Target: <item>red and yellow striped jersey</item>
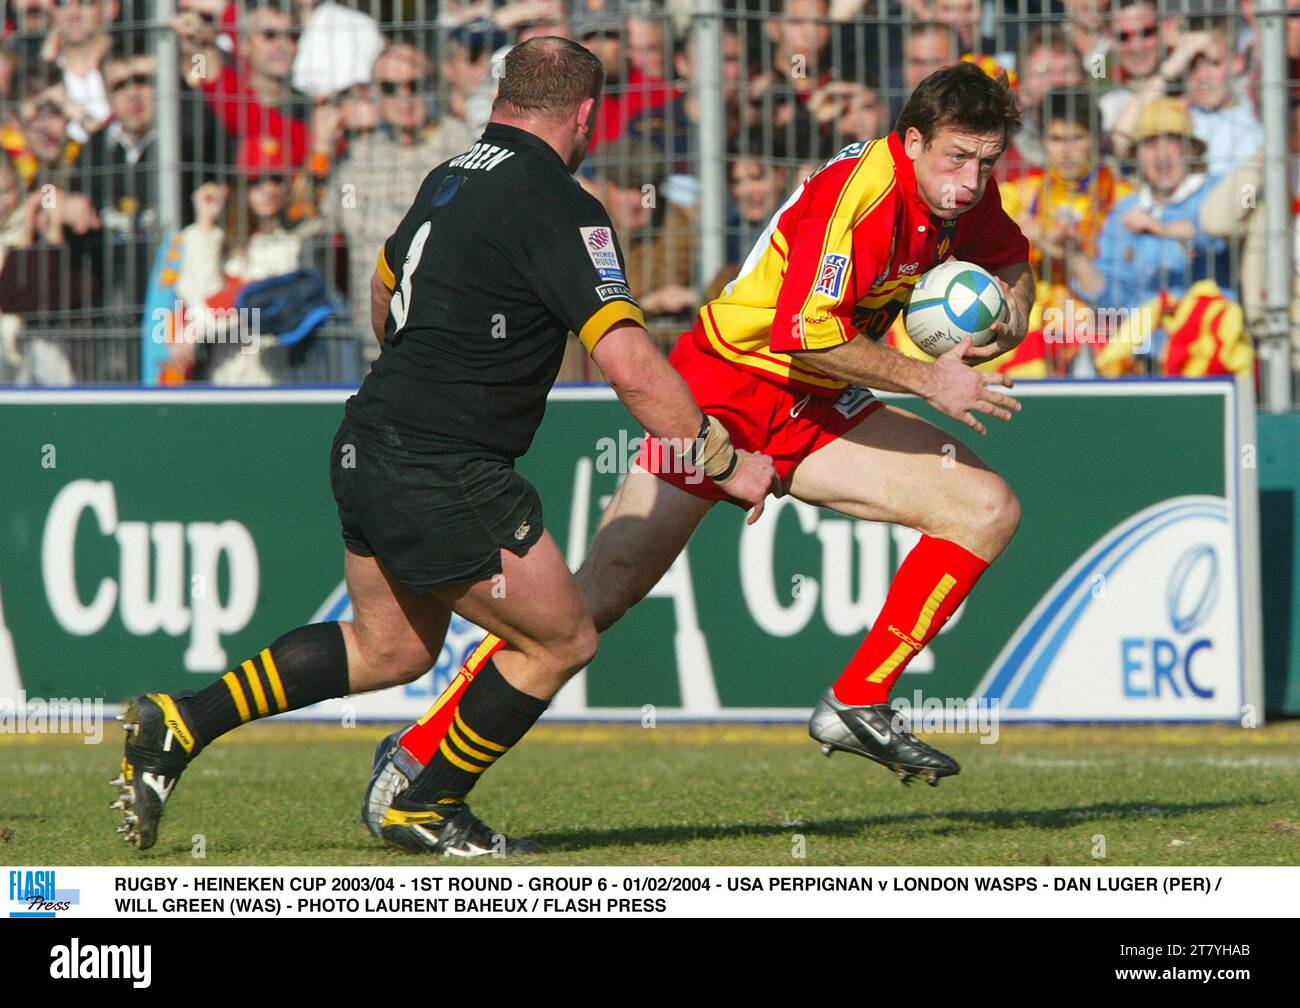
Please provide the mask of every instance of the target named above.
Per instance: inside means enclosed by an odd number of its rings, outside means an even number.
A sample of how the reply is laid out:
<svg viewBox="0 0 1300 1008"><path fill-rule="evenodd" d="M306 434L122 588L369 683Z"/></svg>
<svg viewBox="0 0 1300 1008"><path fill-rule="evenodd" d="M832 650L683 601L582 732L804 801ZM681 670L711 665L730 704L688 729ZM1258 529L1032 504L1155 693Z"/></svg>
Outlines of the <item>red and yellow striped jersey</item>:
<svg viewBox="0 0 1300 1008"><path fill-rule="evenodd" d="M892 133L886 139L850 144L803 183L775 214L746 259L736 280L701 310L694 337L700 347L779 384L823 395L836 394L846 383L819 372L808 358L793 351L823 349L843 343L860 333L878 342L884 336L922 274L951 255L994 271L1029 260L1029 243L1003 210L995 181L990 180L980 201L953 221L934 217L917 191L914 167L897 135Z"/></svg>

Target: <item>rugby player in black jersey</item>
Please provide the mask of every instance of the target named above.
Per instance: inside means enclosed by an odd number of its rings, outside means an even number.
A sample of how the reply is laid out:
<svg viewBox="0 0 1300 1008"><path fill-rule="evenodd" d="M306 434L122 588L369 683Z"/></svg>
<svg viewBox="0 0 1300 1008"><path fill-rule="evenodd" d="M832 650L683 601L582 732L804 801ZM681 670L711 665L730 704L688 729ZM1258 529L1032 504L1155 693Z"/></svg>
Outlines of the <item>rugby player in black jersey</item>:
<svg viewBox="0 0 1300 1008"><path fill-rule="evenodd" d="M332 698L406 683L424 674L439 655L452 610L508 642L483 664L459 702L451 732L432 761L389 810L382 837L394 847L467 856L534 851L536 844L495 834L471 813L464 799L482 773L523 737L570 675L591 661L598 639L586 601L545 525L537 492L514 469L541 421L570 330L578 335L636 420L748 505L755 521L775 478L769 457L735 450L724 427L700 412L683 381L650 341L624 275L622 256L606 211L571 177L587 150L604 76L600 61L576 42L545 36L517 46L507 55L491 122L474 148L431 171L402 222L380 252L372 287L372 322L384 349L347 410L331 450L331 479L342 526L346 578L354 619L294 629L210 685L194 694L146 693L134 699L123 716L127 734L118 802L127 819L119 831L142 851L154 845L161 813L181 773L203 748L242 723Z"/></svg>

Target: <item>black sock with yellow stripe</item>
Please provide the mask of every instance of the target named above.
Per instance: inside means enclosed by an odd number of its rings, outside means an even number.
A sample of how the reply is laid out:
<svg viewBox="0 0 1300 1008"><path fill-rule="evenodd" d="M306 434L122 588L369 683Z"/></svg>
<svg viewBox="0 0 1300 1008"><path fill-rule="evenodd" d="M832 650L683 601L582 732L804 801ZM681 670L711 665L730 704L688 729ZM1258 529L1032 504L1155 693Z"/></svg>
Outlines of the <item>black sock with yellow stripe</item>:
<svg viewBox="0 0 1300 1008"><path fill-rule="evenodd" d="M178 698L183 717L202 745L206 745L227 732L248 721L300 708L324 700L346 695L350 692L346 646L340 624L332 622L305 626L287 633L270 646L224 675L221 679L193 695Z"/></svg>
<svg viewBox="0 0 1300 1008"><path fill-rule="evenodd" d="M493 660L489 659L481 668L460 699L446 736L434 756L405 792L406 799L425 804L454 804L464 799L483 773L523 737L547 708L548 702L524 693L505 680Z"/></svg>

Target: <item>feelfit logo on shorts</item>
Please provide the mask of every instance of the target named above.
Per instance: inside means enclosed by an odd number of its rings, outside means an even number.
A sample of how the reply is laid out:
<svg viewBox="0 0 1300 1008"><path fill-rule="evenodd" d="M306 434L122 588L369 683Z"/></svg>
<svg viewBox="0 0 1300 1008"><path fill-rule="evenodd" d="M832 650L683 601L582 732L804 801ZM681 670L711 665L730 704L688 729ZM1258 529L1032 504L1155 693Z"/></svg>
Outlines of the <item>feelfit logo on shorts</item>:
<svg viewBox="0 0 1300 1008"><path fill-rule="evenodd" d="M625 283L625 278L619 263L614 244L611 228L603 226L580 228L580 233L585 247L598 275L604 280Z"/></svg>
<svg viewBox="0 0 1300 1008"><path fill-rule="evenodd" d="M823 258L819 278L813 292L823 294L838 300L841 295L843 287L843 282L849 258L841 254L828 254Z"/></svg>

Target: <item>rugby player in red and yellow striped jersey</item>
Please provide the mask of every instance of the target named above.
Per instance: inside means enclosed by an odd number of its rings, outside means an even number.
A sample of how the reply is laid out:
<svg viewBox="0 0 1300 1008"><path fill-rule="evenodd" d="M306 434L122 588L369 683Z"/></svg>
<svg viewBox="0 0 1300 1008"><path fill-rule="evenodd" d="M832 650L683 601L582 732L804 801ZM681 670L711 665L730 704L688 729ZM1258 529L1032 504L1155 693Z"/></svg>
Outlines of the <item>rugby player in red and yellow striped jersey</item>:
<svg viewBox="0 0 1300 1008"><path fill-rule="evenodd" d="M1027 262L1028 244L1014 223L1002 212L995 182L988 180L988 196L971 204L950 182L953 208L970 211L944 219L935 216L918 189L915 170L901 138L893 132L885 139L851 144L813 175L774 215L733 282L719 298L703 307L691 338L697 347L787 387L822 395L842 390L850 382L827 372L799 352L836 347L861 334L877 341L884 335L923 274L949 256L978 262L992 272Z"/></svg>
<svg viewBox="0 0 1300 1008"><path fill-rule="evenodd" d="M790 496L857 518L910 526L923 534L893 579L882 612L844 671L818 702L808 729L826 752L850 751L884 764L906 781L919 775L933 782L959 771L956 762L906 732L888 705L890 690L909 662L936 634L1017 531L1020 505L1007 484L961 444L911 412L876 401L870 389L910 392L982 434L981 412L1007 421L1019 404L994 386L1012 384L1005 375L971 367L1014 349L1024 337L1034 291L1027 241L1002 209L992 170L1020 120L1008 86L966 62L937 71L917 87L888 139L850 145L805 182L777 212L730 287L702 310L693 332L684 336L670 358L705 412L723 422L738 447L768 454ZM612 500L577 578L602 632L648 592L673 562L711 505L730 496L698 473L684 472L652 440ZM880 343L919 277L950 254L983 265L997 276L1009 303L1009 318L997 326L997 343L977 350L967 341L934 362L911 359ZM408 766L427 761L445 736L455 696L444 697L422 724L382 743L366 802L372 810L401 788Z"/></svg>

